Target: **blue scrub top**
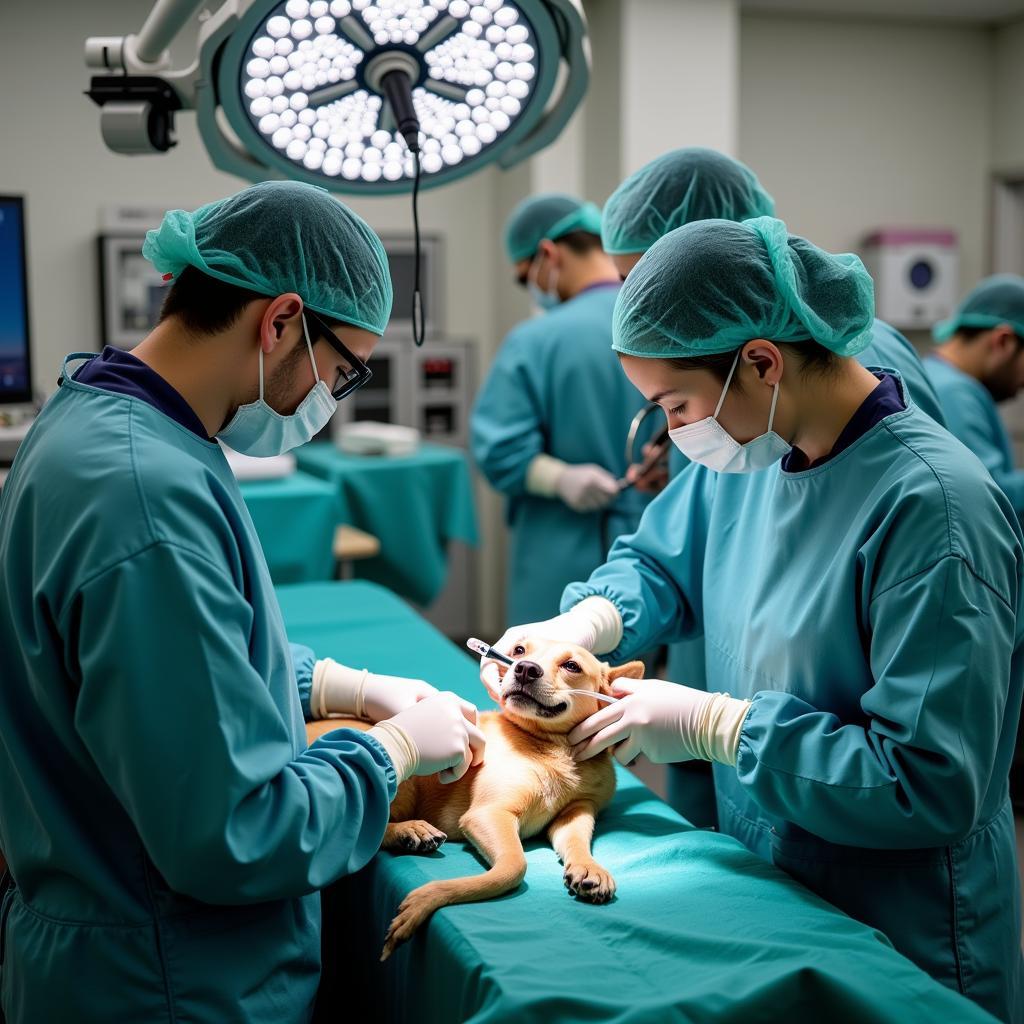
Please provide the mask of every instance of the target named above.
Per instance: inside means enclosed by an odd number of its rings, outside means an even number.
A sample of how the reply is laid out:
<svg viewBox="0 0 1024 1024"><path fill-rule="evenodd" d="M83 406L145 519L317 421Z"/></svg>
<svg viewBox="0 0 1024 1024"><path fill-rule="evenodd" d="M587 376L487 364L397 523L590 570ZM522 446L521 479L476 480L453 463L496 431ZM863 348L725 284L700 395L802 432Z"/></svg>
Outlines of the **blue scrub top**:
<svg viewBox="0 0 1024 1024"><path fill-rule="evenodd" d="M618 478L626 473L625 440L632 417L646 403L622 371L611 337L612 314L620 285L612 281L585 289L546 314L521 323L506 337L479 391L470 419L471 447L476 464L493 487L507 497L509 553L507 618L515 622L533 621L556 615L560 596L566 584L584 577L601 563L614 539L635 530L650 498L633 488L622 492L608 509L591 513L576 513L559 499L529 494L525 486L528 466L541 452L570 464L598 464Z"/></svg>
<svg viewBox="0 0 1024 1024"><path fill-rule="evenodd" d="M978 457L1010 500L1019 519L1024 523L1024 473L1016 468L1011 440L992 396L982 383L938 356L932 355L924 359L926 371L940 397L949 430Z"/></svg>
<svg viewBox="0 0 1024 1024"><path fill-rule="evenodd" d="M205 440L209 438L200 419L181 394L153 369L129 352L106 346L100 355L84 364L73 376L77 382L142 400Z"/></svg>
<svg viewBox="0 0 1024 1024"><path fill-rule="evenodd" d="M364 733L336 729L308 747L303 722L313 661L312 651L289 645L269 572L247 509L221 448L138 395L85 384L66 375L38 418L20 449L0 499L0 842L16 886L0 904L0 1009L8 1021L233 1020L299 1023L309 1021L320 975L319 888L365 864L378 850L397 782L385 750Z"/></svg>
<svg viewBox="0 0 1024 1024"><path fill-rule="evenodd" d="M841 453L875 425L887 416L906 408L897 380L890 375L876 371L879 384L866 398L843 429L829 453L810 463L803 452L795 447L782 459L782 469L787 472L797 472L818 467Z"/></svg>
<svg viewBox="0 0 1024 1024"><path fill-rule="evenodd" d="M714 766L720 827L851 915L881 930L902 952L942 982L965 993L1004 1020L1019 1020L1024 1010L1020 944L1020 897L1008 780L1024 681L1024 545L1014 510L979 461L909 400L906 408L883 417L824 465L789 473L779 464L751 474L718 474L693 465L651 503L636 534L617 541L604 565L564 594L562 610L593 594L614 602L623 620L623 639L607 657L614 664L661 643L704 634L707 688L750 699L735 766Z"/></svg>

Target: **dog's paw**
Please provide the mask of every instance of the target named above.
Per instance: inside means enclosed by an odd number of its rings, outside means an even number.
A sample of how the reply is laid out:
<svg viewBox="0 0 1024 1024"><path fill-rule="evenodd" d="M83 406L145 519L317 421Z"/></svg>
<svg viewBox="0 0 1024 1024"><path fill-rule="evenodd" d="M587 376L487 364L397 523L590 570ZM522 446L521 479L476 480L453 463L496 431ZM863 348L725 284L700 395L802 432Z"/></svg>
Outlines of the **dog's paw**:
<svg viewBox="0 0 1024 1024"><path fill-rule="evenodd" d="M414 853L433 853L447 840L447 835L424 820L411 820L389 825L385 839L385 848L393 850Z"/></svg>
<svg viewBox="0 0 1024 1024"><path fill-rule="evenodd" d="M429 883L410 893L403 901L389 927L380 959L381 963L386 961L398 946L407 941L430 915L446 902L438 889L433 884Z"/></svg>
<svg viewBox="0 0 1024 1024"><path fill-rule="evenodd" d="M611 874L595 861L583 861L585 862L567 864L564 870L563 881L570 895L584 901L594 903L607 903L614 897L616 886Z"/></svg>

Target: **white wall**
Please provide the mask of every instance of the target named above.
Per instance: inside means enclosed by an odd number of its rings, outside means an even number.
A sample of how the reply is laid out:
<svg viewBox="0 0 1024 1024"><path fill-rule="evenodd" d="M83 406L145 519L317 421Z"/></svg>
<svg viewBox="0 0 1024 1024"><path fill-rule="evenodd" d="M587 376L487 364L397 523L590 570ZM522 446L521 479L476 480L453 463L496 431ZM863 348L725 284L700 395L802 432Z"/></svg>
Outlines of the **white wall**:
<svg viewBox="0 0 1024 1024"><path fill-rule="evenodd" d="M1024 177L1024 60L1024 19L998 28L995 32L993 156L994 169L999 172L1016 174Z"/></svg>
<svg viewBox="0 0 1024 1024"><path fill-rule="evenodd" d="M709 146L732 154L736 149L738 0L621 0L622 14L621 55L622 152L623 174L630 174L669 148L691 145Z"/></svg>
<svg viewBox="0 0 1024 1024"><path fill-rule="evenodd" d="M834 251L856 250L866 230L882 225L949 226L957 232L961 246L961 284L963 290L986 272L988 197L993 118L992 31L987 29L848 20L745 15L741 18L739 156L753 168L776 200L778 213L793 230Z"/></svg>

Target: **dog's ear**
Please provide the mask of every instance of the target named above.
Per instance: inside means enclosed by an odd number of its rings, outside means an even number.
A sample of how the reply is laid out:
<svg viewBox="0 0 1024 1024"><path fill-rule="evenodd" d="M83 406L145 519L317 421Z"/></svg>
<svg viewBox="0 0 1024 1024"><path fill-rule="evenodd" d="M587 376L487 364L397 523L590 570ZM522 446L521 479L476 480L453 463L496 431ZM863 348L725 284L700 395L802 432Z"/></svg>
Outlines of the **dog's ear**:
<svg viewBox="0 0 1024 1024"><path fill-rule="evenodd" d="M606 667L602 687L602 692L611 693L611 684L617 679L624 678L643 679L647 673L643 661L632 661L617 667Z"/></svg>

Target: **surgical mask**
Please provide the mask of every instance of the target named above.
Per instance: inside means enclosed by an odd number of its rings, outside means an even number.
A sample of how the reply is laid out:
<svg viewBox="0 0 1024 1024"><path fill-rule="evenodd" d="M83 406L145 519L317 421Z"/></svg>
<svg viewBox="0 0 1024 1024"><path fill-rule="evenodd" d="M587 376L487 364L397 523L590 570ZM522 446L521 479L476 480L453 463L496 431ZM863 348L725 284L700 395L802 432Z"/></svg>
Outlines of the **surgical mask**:
<svg viewBox="0 0 1024 1024"><path fill-rule="evenodd" d="M729 473L753 472L770 466L791 450L791 445L772 430L779 389L778 382L774 386L767 431L744 445L735 440L717 420L740 357L738 352L727 378L713 416L669 431L669 437L675 445L688 459L718 472Z"/></svg>
<svg viewBox="0 0 1024 1024"><path fill-rule="evenodd" d="M242 454L258 457L268 457L282 454L309 441L327 424L338 405L326 383L319 378L304 313L302 319L304 335L316 382L314 386L292 415L282 415L264 401L264 359L262 347L259 356L259 397L256 401L240 406L228 424L217 435L225 444Z"/></svg>
<svg viewBox="0 0 1024 1024"><path fill-rule="evenodd" d="M539 259L544 255L539 251L531 264L528 274L527 285L528 291L535 306L541 311L549 311L561 303L561 299L557 290L558 268L553 265L549 274L549 290L542 289L537 282L537 277L536 273Z"/></svg>

